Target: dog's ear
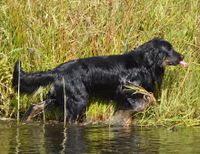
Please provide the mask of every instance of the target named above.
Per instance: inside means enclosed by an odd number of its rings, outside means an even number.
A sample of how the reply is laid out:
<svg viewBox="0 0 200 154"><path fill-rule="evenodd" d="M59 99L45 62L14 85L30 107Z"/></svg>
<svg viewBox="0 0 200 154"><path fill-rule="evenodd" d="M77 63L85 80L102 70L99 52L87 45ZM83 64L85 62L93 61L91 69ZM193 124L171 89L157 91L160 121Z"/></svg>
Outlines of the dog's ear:
<svg viewBox="0 0 200 154"><path fill-rule="evenodd" d="M146 52L145 51L144 58L144 62L147 64L145 65L151 66L155 63L155 59L156 55L155 56L156 52L156 50L155 52L152 48L152 50L150 50Z"/></svg>

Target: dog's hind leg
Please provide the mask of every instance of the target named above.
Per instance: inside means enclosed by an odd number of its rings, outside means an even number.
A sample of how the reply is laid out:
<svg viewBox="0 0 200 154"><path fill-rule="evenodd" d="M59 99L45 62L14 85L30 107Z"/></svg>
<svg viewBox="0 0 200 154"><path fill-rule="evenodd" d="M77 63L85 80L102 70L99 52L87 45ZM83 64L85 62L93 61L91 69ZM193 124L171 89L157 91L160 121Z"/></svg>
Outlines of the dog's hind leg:
<svg viewBox="0 0 200 154"><path fill-rule="evenodd" d="M81 97L80 95L75 97L76 98L69 98L68 101L68 121L69 123L73 123L77 121L78 122L83 122L85 120L86 116L85 111L86 113L86 105L88 101L88 96L86 92L82 92Z"/></svg>
<svg viewBox="0 0 200 154"><path fill-rule="evenodd" d="M26 111L21 120L24 121L31 121L32 118L43 112L43 110L46 110L53 107L54 105L55 107L55 101L56 103L55 99L48 99L38 104L32 104L27 111Z"/></svg>
<svg viewBox="0 0 200 154"><path fill-rule="evenodd" d="M64 80L65 78L64 82L62 78L57 79L54 85L54 92L57 105L62 106L64 111L64 101L66 101L66 106L67 114L66 116L68 123L72 123L77 122L75 121L81 122L84 120L85 116L86 105L88 101L88 94L86 89L85 86L82 81L78 80L79 79L65 77ZM65 90L63 86L63 85L65 85ZM64 99L64 95L65 97L67 99Z"/></svg>
<svg viewBox="0 0 200 154"><path fill-rule="evenodd" d="M84 83L77 83L77 86L69 89L68 94L67 104L68 114L68 121L69 123L73 123L77 121L78 122L83 122L85 120L86 116L85 114L87 102L88 102L88 94L83 84Z"/></svg>

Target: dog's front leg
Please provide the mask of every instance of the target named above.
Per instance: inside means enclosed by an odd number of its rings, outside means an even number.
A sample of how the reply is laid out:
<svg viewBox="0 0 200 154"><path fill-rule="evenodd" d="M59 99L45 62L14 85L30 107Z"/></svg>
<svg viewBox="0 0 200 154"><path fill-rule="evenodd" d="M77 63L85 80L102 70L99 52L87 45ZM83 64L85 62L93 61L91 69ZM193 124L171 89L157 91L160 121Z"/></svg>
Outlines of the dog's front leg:
<svg viewBox="0 0 200 154"><path fill-rule="evenodd" d="M132 107L134 113L135 112L142 112L146 110L149 106L155 104L156 100L153 94L152 95L148 95L147 97L147 95L143 95L143 96L144 97L135 99L129 98L128 99L128 100Z"/></svg>

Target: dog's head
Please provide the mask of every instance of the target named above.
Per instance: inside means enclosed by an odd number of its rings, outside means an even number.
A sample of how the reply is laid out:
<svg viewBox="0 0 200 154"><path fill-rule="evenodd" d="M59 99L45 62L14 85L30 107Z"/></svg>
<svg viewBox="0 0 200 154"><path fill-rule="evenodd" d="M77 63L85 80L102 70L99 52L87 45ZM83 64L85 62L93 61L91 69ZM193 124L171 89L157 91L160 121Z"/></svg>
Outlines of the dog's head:
<svg viewBox="0 0 200 154"><path fill-rule="evenodd" d="M150 41L144 44L142 47L144 50L143 49L144 58L144 63L146 63L146 65L151 66L155 64L160 67L164 67L168 65L172 65L175 66L179 64L184 65L182 66L187 67L187 63L183 61L184 57L183 55L175 51L175 50L171 44L167 41L163 39L157 38L155 38Z"/></svg>

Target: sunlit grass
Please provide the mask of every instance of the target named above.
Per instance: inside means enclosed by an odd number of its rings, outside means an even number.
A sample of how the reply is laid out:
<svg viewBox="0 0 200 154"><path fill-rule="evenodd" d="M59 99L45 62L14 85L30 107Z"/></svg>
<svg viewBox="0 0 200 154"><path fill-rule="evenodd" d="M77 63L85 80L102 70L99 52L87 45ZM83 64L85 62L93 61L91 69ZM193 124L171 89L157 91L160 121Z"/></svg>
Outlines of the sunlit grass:
<svg viewBox="0 0 200 154"><path fill-rule="evenodd" d="M113 116L115 109L114 103L113 105L112 102L105 104L106 103L102 101L94 102L96 101L92 101L91 105L87 109L86 115L88 123L89 122L104 122L108 120Z"/></svg>
<svg viewBox="0 0 200 154"><path fill-rule="evenodd" d="M200 58L199 54L200 50L200 5L198 0L189 1L183 0L175 1L157 0L148 1L144 0L138 1L121 1L117 0L103 1L96 0L92 1L71 1L67 0L41 1L6 0L0 2L0 102L0 117L16 117L17 109L17 94L11 89L11 81L14 62L19 58L21 59L23 68L27 71L47 70L53 68L63 62L73 59L99 55L106 55L123 53L155 37L163 37L171 42L177 50L185 55L185 60L189 62L189 68L185 70L179 66L167 68L163 84L161 97L159 101L160 105L154 106L150 108L145 112L134 116L139 125L152 125L156 124L160 125L173 124L194 125L199 124L200 116L200 72ZM109 116L107 110L114 108L109 105L103 105L94 101L89 109L87 109L87 115L92 117L93 120L100 118L105 119ZM20 96L20 113L25 111L29 105L37 100L26 96Z"/></svg>

